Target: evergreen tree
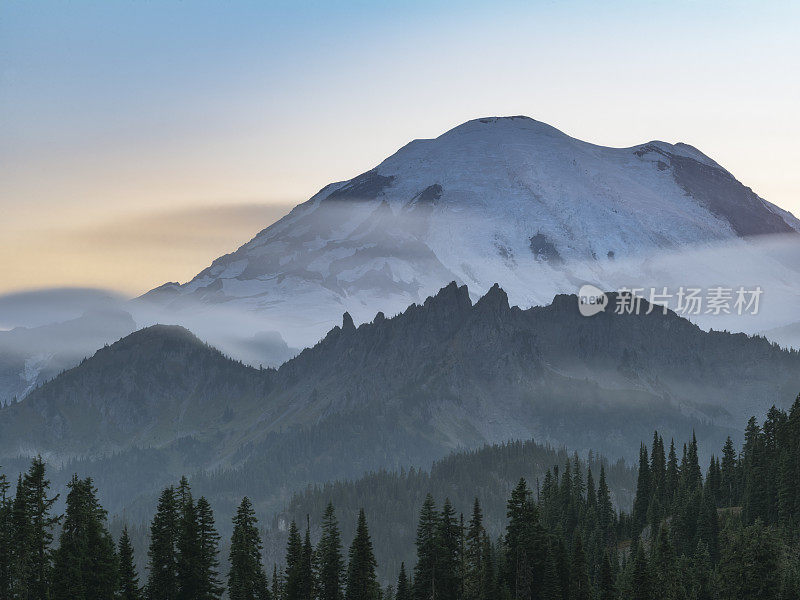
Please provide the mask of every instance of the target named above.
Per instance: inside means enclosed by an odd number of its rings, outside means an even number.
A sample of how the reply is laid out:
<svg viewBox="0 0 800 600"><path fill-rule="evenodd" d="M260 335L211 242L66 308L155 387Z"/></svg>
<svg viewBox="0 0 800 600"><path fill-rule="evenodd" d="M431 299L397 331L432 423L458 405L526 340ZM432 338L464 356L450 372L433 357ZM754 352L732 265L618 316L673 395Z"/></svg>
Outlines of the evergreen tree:
<svg viewBox="0 0 800 600"><path fill-rule="evenodd" d="M591 468L587 468L586 495L586 504L587 510L597 510L597 495L592 472Z"/></svg>
<svg viewBox="0 0 800 600"><path fill-rule="evenodd" d="M589 576L586 556L583 547L583 542L579 533L575 539L571 568L570 600L590 600L592 593Z"/></svg>
<svg viewBox="0 0 800 600"><path fill-rule="evenodd" d="M702 503L702 492L700 488L695 488L694 490L682 489L679 493L674 512L673 523L673 535L677 551L688 556L692 556L697 544L699 532L698 527Z"/></svg>
<svg viewBox="0 0 800 600"><path fill-rule="evenodd" d="M699 463L698 446L696 436L693 430L692 440L688 447L686 462L685 466L682 470L681 475L683 479L683 484L686 489L690 491L702 486L702 475Z"/></svg>
<svg viewBox="0 0 800 600"><path fill-rule="evenodd" d="M300 574L300 597L304 600L313 600L315 592L315 584L313 568L313 549L310 538L310 520L307 516L307 525L303 547Z"/></svg>
<svg viewBox="0 0 800 600"><path fill-rule="evenodd" d="M149 574L146 589L147 600L178 600L178 588L177 567L178 509L174 487L170 487L163 490L159 498L156 512L151 525L150 546L148 552L148 568Z"/></svg>
<svg viewBox="0 0 800 600"><path fill-rule="evenodd" d="M571 588L572 578L570 560L567 550L566 542L562 533L559 531L556 537L556 542L553 546L554 559L558 575L561 592L562 596L562 600L569 600Z"/></svg>
<svg viewBox="0 0 800 600"><path fill-rule="evenodd" d="M711 490L707 487L703 494L701 506L697 524L697 533L698 540L704 544L711 558L712 562L716 562L719 554L718 547L719 527L717 511Z"/></svg>
<svg viewBox="0 0 800 600"><path fill-rule="evenodd" d="M743 517L746 523L753 523L757 518L766 519L769 511L769 500L767 488L764 484L767 479L767 473L770 466L765 462L764 439L761 429L755 419L751 417L745 431L745 443L743 449L743 469L744 473L743 490Z"/></svg>
<svg viewBox="0 0 800 600"><path fill-rule="evenodd" d="M656 431L654 435L652 444L650 469L651 477L651 492L661 507L666 503L666 460L663 440Z"/></svg>
<svg viewBox="0 0 800 600"><path fill-rule="evenodd" d="M712 455L706 479L706 484L709 488L714 506L718 506L721 504L722 496L722 491L721 470L720 463L716 456Z"/></svg>
<svg viewBox="0 0 800 600"><path fill-rule="evenodd" d="M673 439L671 442L667 462L665 486L665 492L666 498L665 507L671 506L678 489L679 481L679 470L677 456Z"/></svg>
<svg viewBox="0 0 800 600"><path fill-rule="evenodd" d="M542 600L563 600L561 585L555 553L551 551L548 554L544 573L542 574L541 597Z"/></svg>
<svg viewBox="0 0 800 600"><path fill-rule="evenodd" d="M114 598L117 600L141 600L141 595L138 577L135 566L134 557L134 553L127 527L128 526L124 526L118 545L118 571L117 590Z"/></svg>
<svg viewBox="0 0 800 600"><path fill-rule="evenodd" d="M789 412L785 428L783 447L787 454L787 472L784 478L784 485L788 490L788 494L791 499L787 510L791 510L793 517L791 523L794 527L798 526L800 520L797 515L800 511L800 446L796 445L796 440L800 439L800 394L798 394Z"/></svg>
<svg viewBox="0 0 800 600"><path fill-rule="evenodd" d="M719 595L722 600L767 599L778 599L780 591L780 559L781 554L777 532L764 526L758 519L753 525L745 528L738 526L726 529L721 550L720 577Z"/></svg>
<svg viewBox="0 0 800 600"><path fill-rule="evenodd" d="M433 497L428 493L423 503L420 513L416 539L417 563L414 569L414 579L413 584L415 600L426 600L437 597L438 574L437 569L437 542L436 537L438 521L438 516Z"/></svg>
<svg viewBox="0 0 800 600"><path fill-rule="evenodd" d="M484 545L483 538L485 534L483 526L483 513L478 498L474 499L472 516L469 523L466 536L465 555L464 600L480 600L486 587L484 568L485 568L485 560L483 555Z"/></svg>
<svg viewBox="0 0 800 600"><path fill-rule="evenodd" d="M278 600L283 600L283 587L282 583L283 579L283 572L279 572L275 563L273 563L272 588L272 595L273 599Z"/></svg>
<svg viewBox="0 0 800 600"><path fill-rule="evenodd" d="M531 501L530 492L524 479L520 480L512 492L507 507L508 523L505 538L506 556L505 561L506 575L505 579L507 587L513 599L527 599L533 596L534 557L534 527L536 523L536 508ZM572 488L569 463L568 462L562 480L562 488L561 501L565 504L571 503Z"/></svg>
<svg viewBox="0 0 800 600"><path fill-rule="evenodd" d="M55 554L53 575L52 596L55 600L104 600L112 598L117 587L117 567L114 543L105 526L106 513L97 500L96 492L91 479L79 480L75 474L68 485L69 492L66 499L66 512L60 538L60 545Z"/></svg>
<svg viewBox="0 0 800 600"><path fill-rule="evenodd" d="M500 593L498 578L498 569L495 550L488 535L484 532L483 539L483 553L484 565L483 569L484 581L484 586L480 595L480 600L489 600L499 597Z"/></svg>
<svg viewBox="0 0 800 600"><path fill-rule="evenodd" d="M250 500L244 496L233 520L234 528L231 540L230 555L230 570L228 576L228 588L230 600L264 600L270 597L266 576L263 569L261 555L262 546L257 526L257 520Z"/></svg>
<svg viewBox="0 0 800 600"><path fill-rule="evenodd" d="M397 586L395 596L395 600L412 600L413 596L412 589L407 577L405 567L405 563L401 561L400 572L398 578Z"/></svg>
<svg viewBox="0 0 800 600"><path fill-rule="evenodd" d="M795 466L792 461L790 451L782 448L778 453L779 459L777 460L778 468L777 485L773 486L777 488L777 520L784 528L788 528L792 526L792 521L796 520L796 502L795 489L796 485L795 476Z"/></svg>
<svg viewBox="0 0 800 600"><path fill-rule="evenodd" d="M322 521L322 535L318 544L316 553L318 564L317 570L318 574L318 600L343 600L342 583L344 579L345 569L342 553L341 536L335 514L333 504L329 502L325 510ZM400 582L398 579L397 600L411 600L400 598ZM401 575L405 579L405 572L401 569ZM403 583L407 588L407 580Z"/></svg>
<svg viewBox="0 0 800 600"><path fill-rule="evenodd" d="M52 575L52 552L51 547L53 539L52 529L61 519L51 515L52 506L59 496L49 497L50 482L45 478L45 465L40 456L32 460L29 470L20 478L12 511L14 545L12 563L12 586L17 596L29 600L44 600L48 598Z"/></svg>
<svg viewBox="0 0 800 600"><path fill-rule="evenodd" d="M179 512L180 513L185 505L192 502L191 492L187 477L182 475L177 488L174 493Z"/></svg>
<svg viewBox="0 0 800 600"><path fill-rule="evenodd" d="M580 460L576 451L573 455L573 478L572 476L573 489L572 500L577 510L582 512L585 508L585 500L584 500L586 489L584 483L580 461Z"/></svg>
<svg viewBox="0 0 800 600"><path fill-rule="evenodd" d="M614 579L608 552L605 552L602 560L598 585L598 600L616 600L617 597L615 588Z"/></svg>
<svg viewBox="0 0 800 600"><path fill-rule="evenodd" d="M641 544L639 544L637 548L633 564L633 568L632 591L631 600L652 600L649 568L645 554Z"/></svg>
<svg viewBox="0 0 800 600"><path fill-rule="evenodd" d="M184 476L180 482L177 494L178 510L178 520L176 545L177 553L176 562L177 600L193 600L200 599L202 583L202 567L201 556L202 552L197 511L187 480Z"/></svg>
<svg viewBox="0 0 800 600"><path fill-rule="evenodd" d="M304 600L302 595L303 591L303 566L304 558L303 543L296 523L293 519L290 525L287 545L285 575L284 592L284 600Z"/></svg>
<svg viewBox="0 0 800 600"><path fill-rule="evenodd" d="M563 529L568 532L571 532L577 524L577 505L574 491L575 487L573 479L571 462L567 460L561 479L560 497L562 520L561 524Z"/></svg>
<svg viewBox="0 0 800 600"><path fill-rule="evenodd" d="M11 523L10 532L12 542L9 546L10 562L10 597L29 598L27 574L32 562L31 550L28 544L31 530L31 524L28 516L25 489L23 485L22 475L18 475L15 497L11 503L10 518Z"/></svg>
<svg viewBox="0 0 800 600"><path fill-rule="evenodd" d="M540 492L539 506L541 519L545 526L552 529L561 522L561 515L560 504L557 497L557 482L554 478L550 468L546 472Z"/></svg>
<svg viewBox="0 0 800 600"><path fill-rule="evenodd" d="M640 448L639 459L639 466L637 486L633 509L633 522L637 532L641 531L646 523L649 505L651 499L650 470L646 445L642 444Z"/></svg>
<svg viewBox="0 0 800 600"><path fill-rule="evenodd" d="M600 476L598 486L598 522L602 540L603 547L608 547L613 544L613 535L615 515L609 489L606 480L605 467L601 464Z"/></svg>
<svg viewBox="0 0 800 600"><path fill-rule="evenodd" d="M732 439L728 435L723 450L723 456L721 466L721 479L722 497L721 504L725 507L730 507L739 503L739 493L738 468L736 454Z"/></svg>
<svg viewBox="0 0 800 600"><path fill-rule="evenodd" d="M345 600L379 600L381 593L375 571L377 564L374 556L372 544L369 534L363 508L359 513L355 537L349 551L349 562L347 572L346 593Z"/></svg>
<svg viewBox="0 0 800 600"><path fill-rule="evenodd" d="M0 598L10 598L12 593L12 553L13 535L12 528L13 524L12 519L12 508L13 504L9 496L8 492L10 485L5 474L0 472Z"/></svg>
<svg viewBox="0 0 800 600"><path fill-rule="evenodd" d="M438 580L436 597L442 600L456 600L460 592L460 547L461 529L456 519L455 512L449 499L445 499L436 530L436 544Z"/></svg>
<svg viewBox="0 0 800 600"><path fill-rule="evenodd" d="M466 564L466 529L463 512L459 514L459 533L458 556L458 574L457 572L458 587L457 596L459 600L464 600L465 594Z"/></svg>
<svg viewBox="0 0 800 600"><path fill-rule="evenodd" d="M209 503L206 498L201 496L196 503L197 527L199 542L199 552L198 559L199 563L198 574L199 580L197 594L197 600L215 600L219 598L224 590L219 575L219 541L220 537L216 530L213 512Z"/></svg>
<svg viewBox="0 0 800 600"><path fill-rule="evenodd" d="M678 584L677 558L669 538L667 527L663 525L659 527L657 538L654 540L652 558L650 565L650 574L652 586L651 593L656 600L682 600L683 596L679 593Z"/></svg>
<svg viewBox="0 0 800 600"><path fill-rule="evenodd" d="M692 600L713 600L716 596L715 591L718 586L714 584L713 566L710 554L706 545L701 542L698 546L694 558L690 575L691 579L688 587Z"/></svg>

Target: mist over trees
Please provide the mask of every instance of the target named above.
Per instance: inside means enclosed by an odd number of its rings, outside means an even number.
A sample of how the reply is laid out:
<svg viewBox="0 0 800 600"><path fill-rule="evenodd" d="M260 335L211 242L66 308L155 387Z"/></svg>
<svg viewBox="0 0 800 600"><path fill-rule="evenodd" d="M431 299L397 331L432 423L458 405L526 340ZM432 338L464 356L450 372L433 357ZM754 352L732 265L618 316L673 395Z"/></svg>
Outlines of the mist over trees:
<svg viewBox="0 0 800 600"><path fill-rule="evenodd" d="M50 460L50 477L63 502L74 471L94 479L104 505L113 515L124 511L133 525L150 519L160 491L187 475L198 493L229 515L246 494L260 515L284 508L294 491L311 483L358 478L368 471L428 465L456 450L522 438L567 447L586 457L590 448L609 456L636 460L640 439L649 439L655 423L665 437L677 437L694 428L705 448L721 446L728 435L741 442L741 424L752 414L761 414L800 386L800 354L782 349L761 338L702 330L674 313L631 315L604 314L588 319L577 313L575 296L557 296L551 305L522 310L511 306L499 286L473 304L466 286L448 285L426 301L390 318L381 316L359 326L334 327L325 338L277 370L252 368L231 360L180 327L152 326L125 337L35 390L21 402L0 409L0 462L14 480L37 451Z"/></svg>
<svg viewBox="0 0 800 600"><path fill-rule="evenodd" d="M800 500L796 474L800 466L800 395L789 412L772 409L762 424L751 418L740 453L729 439L703 474L696 438L679 445L655 432L650 445L641 445L636 494L631 512L614 510L603 463L597 473L570 459L547 470L538 490L521 477L506 500L506 519L501 535L493 536L486 531L482 506L476 498L465 515L448 499L427 494L416 517L414 565L402 563L396 580L381 587L367 513L360 509L347 553L334 504L324 507L322 536L313 544L309 517L302 529L292 520L282 563L273 565L271 578L263 560L263 542L251 501L243 497L234 517L230 548L224 565L219 559L219 542L213 512L203 496L195 501L187 479L163 490L150 529L147 573L137 573L127 527L114 543L92 479L72 477L63 514L54 514L55 503L42 459L35 459L13 487L3 474L0 480L0 598L43 600L50 598L161 600L229 598L239 600L485 600L500 598L518 600L707 599L712 600L797 598L800 593L800 523L797 517Z"/></svg>

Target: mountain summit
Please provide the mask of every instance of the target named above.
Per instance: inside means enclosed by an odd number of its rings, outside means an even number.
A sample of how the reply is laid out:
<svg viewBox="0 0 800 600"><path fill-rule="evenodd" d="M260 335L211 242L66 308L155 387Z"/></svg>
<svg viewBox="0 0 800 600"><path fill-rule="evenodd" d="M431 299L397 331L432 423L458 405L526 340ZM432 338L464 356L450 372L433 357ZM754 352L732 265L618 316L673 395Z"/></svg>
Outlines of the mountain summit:
<svg viewBox="0 0 800 600"><path fill-rule="evenodd" d="M663 273L686 273L686 258L667 268L652 261L701 247L723 246L738 256L754 252L751 239L769 234L797 234L800 220L758 196L724 168L692 146L654 141L629 148L608 148L577 140L546 124L526 117L496 117L471 120L434 139L412 141L373 169L347 181L330 184L233 253L220 257L187 284L165 284L142 297L158 305L187 310L241 309L264 318L264 328L280 330L291 346L304 346L317 340L348 311L356 323L368 321L380 310L392 314L428 296L450 280L468 284L476 295L484 294L496 280L508 294L511 303L522 307L545 303L557 293L574 293L583 281L608 289L644 281L667 286ZM798 280L796 270L784 264L765 267L760 258L752 271L759 275L779 270L778 278ZM709 265L697 272L707 277Z"/></svg>

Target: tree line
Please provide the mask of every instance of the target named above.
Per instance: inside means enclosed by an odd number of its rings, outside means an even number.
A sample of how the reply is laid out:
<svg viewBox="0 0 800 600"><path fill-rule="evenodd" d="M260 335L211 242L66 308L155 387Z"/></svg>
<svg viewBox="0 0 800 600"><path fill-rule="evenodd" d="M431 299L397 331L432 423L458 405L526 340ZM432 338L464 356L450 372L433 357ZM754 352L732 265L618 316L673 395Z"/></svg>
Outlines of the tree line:
<svg viewBox="0 0 800 600"><path fill-rule="evenodd" d="M415 563L415 528L408 525L416 523L420 508L428 493L439 499L449 498L452 505L466 512L472 507L475 496L479 496L485 530L494 539L504 531L506 523L506 504L511 491L522 476L534 486L542 481L548 468L556 464L562 465L572 456L573 470L576 458L564 449L554 448L528 440L489 445L479 449L454 453L432 464L429 470L413 469L370 473L356 480L336 481L308 487L297 492L282 511L265 524L265 558L268 563L283 561L283 551L286 541L286 523L294 519L301 523L311 514L312 537L318 536L320 531L319 519L329 502L333 502L340 520L343 535L349 539L353 537L359 509L363 507L368 516L381 517L371 520L370 531L382 581L396 580L402 562L409 566ZM597 475L602 464L615 506L630 511L636 488L636 469L622 461L611 462L590 451L578 461L584 477L589 468Z"/></svg>
<svg viewBox="0 0 800 600"><path fill-rule="evenodd" d="M590 467L584 474L576 458L548 470L541 483L532 487L522 478L512 490L506 506L507 523L501 535L493 538L485 529L482 506L476 498L466 517L446 497L439 506L431 494L424 499L416 525L416 562L408 568L402 563L396 583L382 588L365 512L361 509L349 551L345 552L334 506L330 502L323 512L320 538L313 544L309 519L303 532L295 521L290 522L284 562L267 573L263 559L263 545L252 503L245 496L235 513L226 572L221 572L218 535L211 507L205 498L194 499L187 479L161 493L151 527L146 581L140 582L127 529L114 542L92 480L73 477L69 484L64 515L52 514L57 497L51 494L43 460L37 457L18 479L13 497L10 483L0 474L0 599L41 600L216 600L224 596L234 600L590 600L782 600L800 596L800 395L788 413L773 407L762 424L750 419L741 451L737 453L730 438L702 473L695 436L679 450L655 432L650 446L641 446L636 494L631 513L615 510L602 463L596 480Z"/></svg>

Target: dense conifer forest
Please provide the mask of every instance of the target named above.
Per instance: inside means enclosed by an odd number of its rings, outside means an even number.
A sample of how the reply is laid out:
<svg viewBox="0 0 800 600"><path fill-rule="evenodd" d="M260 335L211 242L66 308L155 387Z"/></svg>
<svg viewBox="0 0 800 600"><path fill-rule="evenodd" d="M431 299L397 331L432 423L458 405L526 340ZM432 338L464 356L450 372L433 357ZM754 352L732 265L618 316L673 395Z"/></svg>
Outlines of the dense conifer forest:
<svg viewBox="0 0 800 600"><path fill-rule="evenodd" d="M194 498L187 479L162 491L149 533L146 570L138 574L127 528L114 540L91 478L70 480L63 514L57 514L43 460L36 458L15 484L0 476L0 599L168 600L229 598L233 600L610 600L614 599L655 600L784 600L800 598L800 395L789 412L772 408L761 425L753 418L747 423L744 446L738 452L730 439L702 473L696 438L679 445L654 433L651 443L641 446L636 493L631 511L615 510L602 462L598 472L577 467L572 459L551 466L538 486L520 478L506 501L506 519L499 536L489 532L477 497L467 513L457 512L450 498L426 495L415 518L414 563L402 564L395 582L381 586L370 527L383 516L359 511L352 534L344 538L333 502L322 509L320 534L313 543L309 518L290 521L282 564L265 565L263 541L251 500L244 497L234 515L229 550L223 558L212 508L204 497Z"/></svg>
<svg viewBox="0 0 800 600"><path fill-rule="evenodd" d="M522 477L529 482L535 497L549 469L556 465L570 464L570 469L585 479L590 471L596 477L603 468L614 506L630 513L636 489L636 469L622 460L611 462L592 452L582 459L566 451L528 440L489 445L479 449L454 453L434 463L429 470L415 469L374 472L356 480L332 482L307 488L295 495L285 508L274 516L265 533L265 551L268 562L283 560L282 549L285 544L287 527L291 520L304 521L309 514L312 540L320 535L321 525L320 518L329 502L333 503L340 519L342 534L348 539L354 535L358 512L362 508L370 515L380 515L371 524L370 530L382 581L395 580L399 574L401 564L414 564L415 522L428 493L437 498L448 498L459 513L468 514L477 498L482 506L484 528L493 539L502 534L506 523L506 504L511 491Z"/></svg>

